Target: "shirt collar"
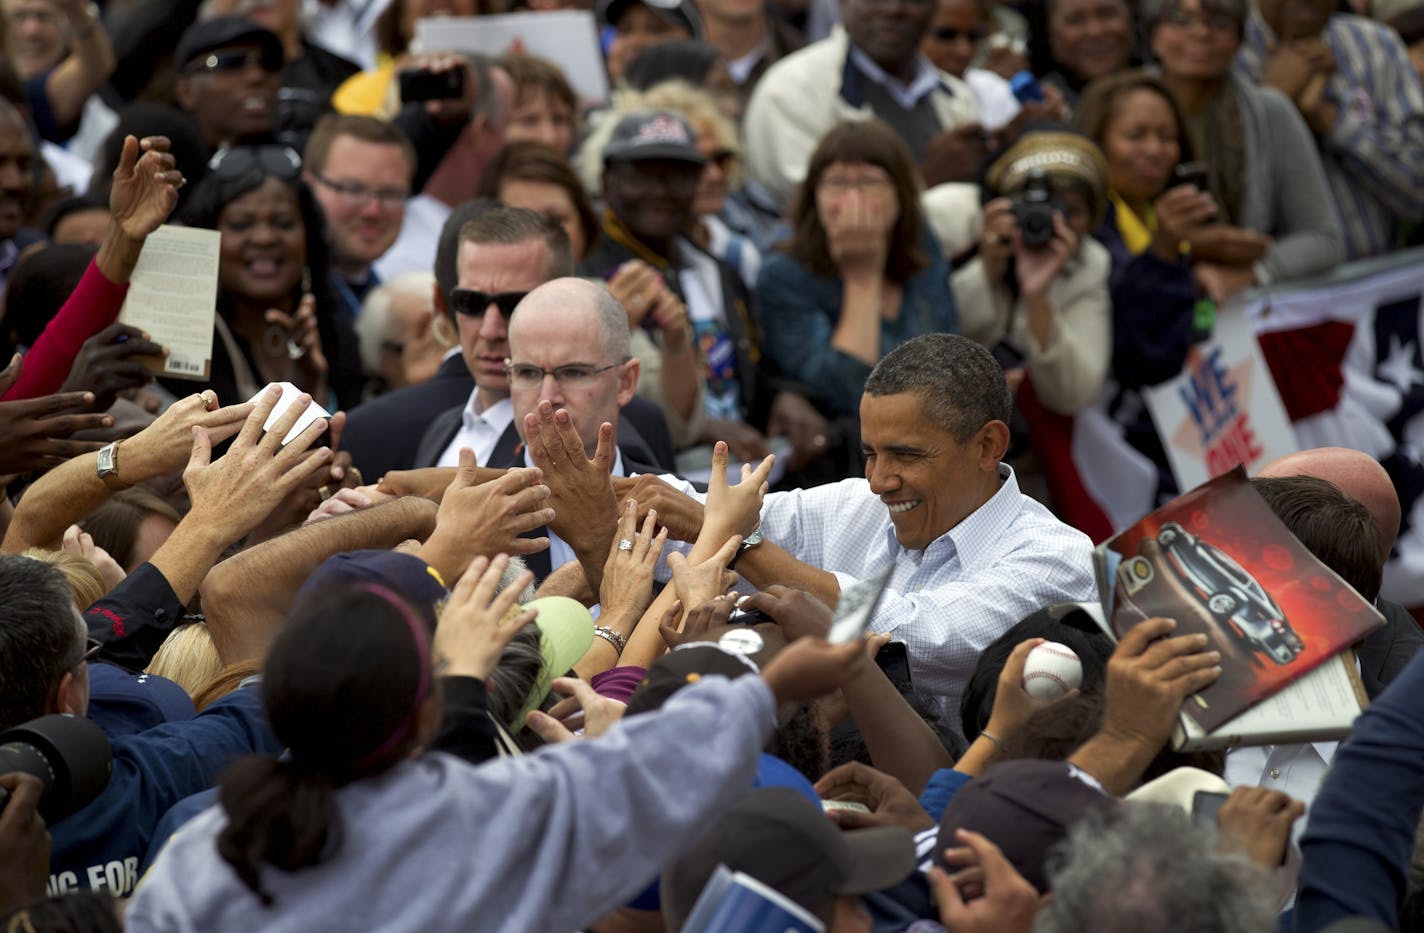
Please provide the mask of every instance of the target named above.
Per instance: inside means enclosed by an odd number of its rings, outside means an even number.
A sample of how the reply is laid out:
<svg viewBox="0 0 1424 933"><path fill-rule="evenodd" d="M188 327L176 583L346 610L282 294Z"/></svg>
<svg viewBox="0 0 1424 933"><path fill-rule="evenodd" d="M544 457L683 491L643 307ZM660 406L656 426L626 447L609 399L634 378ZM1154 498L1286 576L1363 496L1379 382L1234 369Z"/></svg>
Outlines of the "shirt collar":
<svg viewBox="0 0 1424 933"><path fill-rule="evenodd" d="M878 65L865 52L850 43L842 89L842 97L853 106L862 106L866 103L863 88L856 78L861 76L882 87L905 109L911 109L923 98L939 88L953 95L953 90L941 77L939 73L923 54L917 53L914 60L915 74L907 84L892 76Z"/></svg>
<svg viewBox="0 0 1424 933"><path fill-rule="evenodd" d="M899 543L892 522L888 526L887 533L888 549L891 560L903 553L919 566L927 556L938 562L957 559L964 570L972 569L1022 511L1022 499L1014 472L1008 464L999 463L1000 487L991 498L946 533L933 541L921 553L905 549Z"/></svg>
<svg viewBox="0 0 1424 933"><path fill-rule="evenodd" d="M492 418L498 415L502 421L505 410L509 411L509 420L512 420L512 400L508 397L503 398L494 405L486 409L480 408L478 388L471 393L464 414L464 419L468 424L480 419L492 423Z"/></svg>

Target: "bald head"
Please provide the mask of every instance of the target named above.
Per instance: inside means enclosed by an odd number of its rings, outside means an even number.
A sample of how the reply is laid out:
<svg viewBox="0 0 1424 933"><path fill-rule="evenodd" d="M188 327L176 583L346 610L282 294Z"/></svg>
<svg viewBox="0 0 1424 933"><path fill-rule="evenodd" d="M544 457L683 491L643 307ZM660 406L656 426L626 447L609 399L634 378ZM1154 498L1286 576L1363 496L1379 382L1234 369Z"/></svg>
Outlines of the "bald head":
<svg viewBox="0 0 1424 933"><path fill-rule="evenodd" d="M591 457L596 446L599 427L604 421L617 426L619 410L635 393L640 365L631 357L629 326L626 311L601 283L566 277L553 280L533 289L518 305L509 323L510 388L517 428L522 430L524 417L543 401L568 411Z"/></svg>
<svg viewBox="0 0 1424 933"><path fill-rule="evenodd" d="M1368 511L1378 531L1383 554L1387 556L1393 545L1401 524L1401 507L1392 480L1382 466L1370 456L1357 450L1337 447L1326 447L1307 450L1281 457L1261 469L1258 475L1264 477L1310 476L1329 482L1346 495L1360 502Z"/></svg>

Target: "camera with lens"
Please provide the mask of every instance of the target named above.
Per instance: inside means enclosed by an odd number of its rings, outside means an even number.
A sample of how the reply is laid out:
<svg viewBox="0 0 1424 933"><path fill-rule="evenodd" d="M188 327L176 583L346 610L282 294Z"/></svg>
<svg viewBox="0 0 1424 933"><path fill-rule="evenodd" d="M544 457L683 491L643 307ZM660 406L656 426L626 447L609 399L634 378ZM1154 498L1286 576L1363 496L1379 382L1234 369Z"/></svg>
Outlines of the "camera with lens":
<svg viewBox="0 0 1424 933"><path fill-rule="evenodd" d="M1047 172L1041 169L1034 169L1028 172L1023 188L1010 196L1022 243L1027 247L1042 247L1054 239L1054 214L1064 212L1062 204L1055 196L1053 182Z"/></svg>
<svg viewBox="0 0 1424 933"><path fill-rule="evenodd" d="M107 786L112 770L112 751L108 737L101 728L86 718L63 714L52 714L37 718L0 733L0 773L22 772L38 777L45 787L37 810L49 826L91 803ZM9 792L0 787L0 812L9 802Z"/></svg>

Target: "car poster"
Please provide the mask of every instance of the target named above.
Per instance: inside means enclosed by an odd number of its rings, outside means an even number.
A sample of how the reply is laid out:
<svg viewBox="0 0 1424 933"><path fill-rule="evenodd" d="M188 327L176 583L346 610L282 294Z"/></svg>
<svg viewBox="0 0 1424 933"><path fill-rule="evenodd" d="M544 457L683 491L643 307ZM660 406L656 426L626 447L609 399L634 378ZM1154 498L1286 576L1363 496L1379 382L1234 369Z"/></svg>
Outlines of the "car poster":
<svg viewBox="0 0 1424 933"><path fill-rule="evenodd" d="M1384 623L1382 618L1366 600L1318 560L1282 525L1239 467L1173 500L1103 545L1098 561L1105 592L1113 580L1106 615L1118 639L1132 626L1148 618L1169 617L1178 620L1177 634L1205 633L1222 656L1220 679L1184 704L1183 711L1207 733L1301 677Z"/></svg>

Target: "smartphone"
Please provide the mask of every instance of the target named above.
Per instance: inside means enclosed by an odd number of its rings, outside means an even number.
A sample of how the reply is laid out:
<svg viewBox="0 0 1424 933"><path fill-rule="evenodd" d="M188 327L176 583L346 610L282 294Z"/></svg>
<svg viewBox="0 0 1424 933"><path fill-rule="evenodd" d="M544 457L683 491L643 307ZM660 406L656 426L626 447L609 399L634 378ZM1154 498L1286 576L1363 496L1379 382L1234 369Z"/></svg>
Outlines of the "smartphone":
<svg viewBox="0 0 1424 933"><path fill-rule="evenodd" d="M399 73L399 92L402 103L418 102L435 100L458 99L465 93L466 71L462 68L452 68L447 70L433 71L422 69L404 70Z"/></svg>
<svg viewBox="0 0 1424 933"><path fill-rule="evenodd" d="M1198 791L1194 793L1192 809L1192 819L1196 825L1217 827L1218 813L1228 798L1228 794L1218 792Z"/></svg>
<svg viewBox="0 0 1424 933"><path fill-rule="evenodd" d="M887 678L902 694L910 692L912 688L912 681L908 657L907 644L900 642L889 642L882 646L877 653L875 661Z"/></svg>
<svg viewBox="0 0 1424 933"><path fill-rule="evenodd" d="M1206 163L1197 161L1178 164L1173 171L1174 183L1178 185L1186 184L1191 185L1203 192L1210 192L1210 174L1209 167Z"/></svg>

